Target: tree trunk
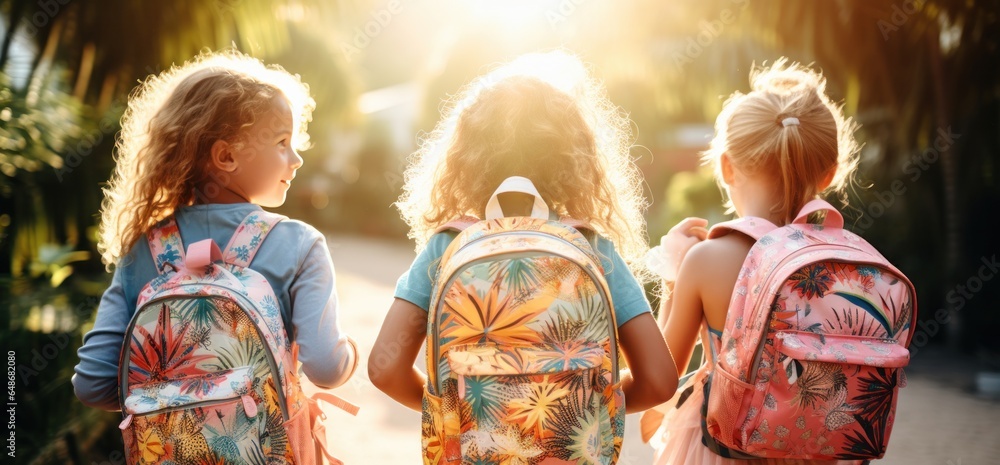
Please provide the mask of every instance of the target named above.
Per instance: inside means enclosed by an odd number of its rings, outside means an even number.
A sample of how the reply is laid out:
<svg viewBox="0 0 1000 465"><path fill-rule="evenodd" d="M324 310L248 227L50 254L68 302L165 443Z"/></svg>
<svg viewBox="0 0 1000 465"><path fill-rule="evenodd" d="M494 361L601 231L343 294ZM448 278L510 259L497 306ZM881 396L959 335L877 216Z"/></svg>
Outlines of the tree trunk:
<svg viewBox="0 0 1000 465"><path fill-rule="evenodd" d="M2 45L0 45L0 73L4 70L6 64L9 58L9 53L12 42L18 28L18 24L28 2L24 1L17 1L12 4L10 16L10 23L5 33Z"/></svg>

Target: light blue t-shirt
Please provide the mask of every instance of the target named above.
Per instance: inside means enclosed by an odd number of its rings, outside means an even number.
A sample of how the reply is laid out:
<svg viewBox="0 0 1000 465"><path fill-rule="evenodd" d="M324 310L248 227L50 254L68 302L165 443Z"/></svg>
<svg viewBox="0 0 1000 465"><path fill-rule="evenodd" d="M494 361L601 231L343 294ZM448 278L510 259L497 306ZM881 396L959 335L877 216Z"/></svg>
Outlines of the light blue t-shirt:
<svg viewBox="0 0 1000 465"><path fill-rule="evenodd" d="M286 219L275 226L261 245L249 267L268 279L278 300L282 318L289 337L299 344L299 358L304 373L313 383L323 387L334 387L344 383L352 374L357 358L353 344L340 329L337 316L338 304L333 265L324 236L314 228L300 221ZM83 346L78 350L79 361L72 381L77 397L86 405L111 410L118 410L118 366L126 327L135 312L138 296L143 287L157 275L148 244L143 236L134 246L115 269L111 284L102 297L93 329L84 336ZM179 208L175 216L184 247L210 237L222 248L226 246L238 226L249 213L262 210L260 206L249 203L197 205Z"/></svg>
<svg viewBox="0 0 1000 465"><path fill-rule="evenodd" d="M612 242L602 237L597 237L597 251L604 269L604 275L609 287L617 324L620 327L629 320L644 313L651 313L651 309L642 287L631 273L626 263L616 251ZM398 279L395 291L395 297L409 302L423 309L428 310L440 259L451 242L458 234L453 231L444 231L431 236L424 250L416 257L409 270Z"/></svg>

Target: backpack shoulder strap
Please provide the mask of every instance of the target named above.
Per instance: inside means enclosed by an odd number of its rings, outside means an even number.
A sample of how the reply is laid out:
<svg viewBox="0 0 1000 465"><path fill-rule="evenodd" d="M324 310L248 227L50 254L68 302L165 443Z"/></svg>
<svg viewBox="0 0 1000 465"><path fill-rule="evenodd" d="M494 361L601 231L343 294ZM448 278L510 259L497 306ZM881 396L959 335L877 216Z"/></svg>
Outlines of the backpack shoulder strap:
<svg viewBox="0 0 1000 465"><path fill-rule="evenodd" d="M479 219L471 216L466 215L454 219L436 228L434 233L438 233L446 231L452 231L461 232L476 223L480 221Z"/></svg>
<svg viewBox="0 0 1000 465"><path fill-rule="evenodd" d="M177 224L173 216L171 216L161 222L147 233L147 240L152 257L158 274L165 274L165 268L168 264L175 271L180 269L185 260L185 252L184 247Z"/></svg>
<svg viewBox="0 0 1000 465"><path fill-rule="evenodd" d="M755 217L745 217L728 221L714 225L709 231L708 238L717 238L728 234L734 231L742 233L752 238L756 241L772 231L779 228L766 219Z"/></svg>
<svg viewBox="0 0 1000 465"><path fill-rule="evenodd" d="M582 233L585 231L592 232L592 233L596 232L594 228L587 222L579 220L574 219L569 217L560 217L559 222L566 225L578 230Z"/></svg>
<svg viewBox="0 0 1000 465"><path fill-rule="evenodd" d="M222 259L227 263L245 268L249 266L263 241L276 224L287 217L264 211L256 211L249 214L236 229L229 243L224 249Z"/></svg>

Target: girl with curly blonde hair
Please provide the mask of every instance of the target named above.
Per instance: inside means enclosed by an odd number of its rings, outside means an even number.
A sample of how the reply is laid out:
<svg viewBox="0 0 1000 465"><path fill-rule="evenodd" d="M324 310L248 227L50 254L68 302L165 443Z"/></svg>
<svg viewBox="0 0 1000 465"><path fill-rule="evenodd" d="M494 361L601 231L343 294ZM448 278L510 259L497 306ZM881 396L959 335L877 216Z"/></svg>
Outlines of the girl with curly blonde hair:
<svg viewBox="0 0 1000 465"><path fill-rule="evenodd" d="M631 139L630 122L576 57L560 52L526 55L472 81L450 101L441 120L411 158L401 198L396 203L417 244L418 257L398 280L395 297L369 359L369 377L377 387L407 407L420 411L426 376L414 368L415 359L426 336L428 309L442 254L456 236L456 231L439 229L458 217L484 218L491 195L507 179L515 176L529 179L546 204L550 219L567 218L587 223L594 232L593 238L609 288L618 330L620 346L631 372L621 377L627 412L637 412L666 400L675 390L677 377L643 291L633 272L642 269L639 260L647 248L643 215L646 204L641 192L641 178L629 154ZM537 198L520 193L499 194L499 205L507 216L527 216Z"/></svg>
<svg viewBox="0 0 1000 465"><path fill-rule="evenodd" d="M107 186L101 214L99 247L106 266L115 268L112 283L102 297L93 328L85 337L73 382L76 394L85 404L109 410L119 410L118 366L124 335L143 287L167 269L153 264L165 258L151 253L152 231L172 221L186 245L210 238L217 244L227 244L238 227L262 212L261 206L278 207L284 203L287 190L303 162L296 149L309 145L306 128L315 104L306 85L297 76L236 51L205 54L144 81L131 95L116 148L116 168ZM278 299L277 306L290 339L298 343L304 373L321 387L337 387L350 377L358 360L354 343L339 329L333 267L324 236L310 225L285 218L273 227L249 261L249 267L266 278Z"/></svg>

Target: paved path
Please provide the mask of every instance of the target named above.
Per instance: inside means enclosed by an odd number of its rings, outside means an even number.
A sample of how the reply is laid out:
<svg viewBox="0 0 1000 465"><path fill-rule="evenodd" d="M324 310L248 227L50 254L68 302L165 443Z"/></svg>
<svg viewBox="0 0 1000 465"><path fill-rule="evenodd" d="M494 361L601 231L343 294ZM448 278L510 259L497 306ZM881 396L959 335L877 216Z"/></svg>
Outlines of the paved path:
<svg viewBox="0 0 1000 465"><path fill-rule="evenodd" d="M411 244L351 237L331 236L330 246L337 273L342 325L358 342L363 352L358 373L344 386L337 389L336 393L363 406L358 416L354 417L325 405L331 449L348 465L420 465L419 414L399 405L376 389L366 377L367 356L391 302L395 280L409 265L414 256ZM963 390L968 371L943 356L928 354L926 363L915 364L909 372L909 385L901 391L896 423L886 458L875 463L891 465L965 465L1000 464L1000 403L977 399ZM627 432L620 465L643 465L651 462L652 450L638 439L638 415L629 415L627 419ZM423 367L422 354L417 365Z"/></svg>

